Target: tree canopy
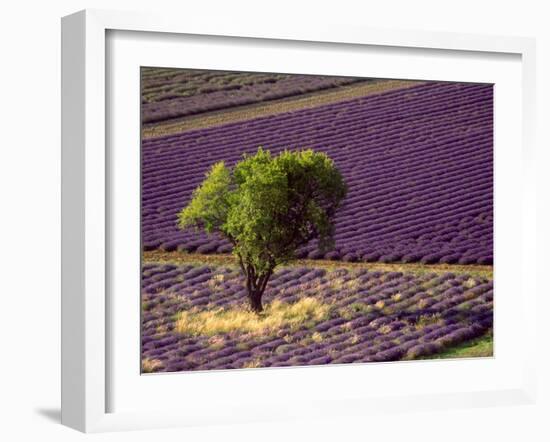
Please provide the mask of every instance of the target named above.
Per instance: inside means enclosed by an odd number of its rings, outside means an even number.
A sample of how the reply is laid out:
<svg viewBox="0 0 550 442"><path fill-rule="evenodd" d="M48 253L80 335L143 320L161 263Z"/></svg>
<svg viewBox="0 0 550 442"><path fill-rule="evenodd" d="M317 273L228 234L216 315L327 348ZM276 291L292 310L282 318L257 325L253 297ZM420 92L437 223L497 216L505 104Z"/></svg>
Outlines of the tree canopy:
<svg viewBox="0 0 550 442"><path fill-rule="evenodd" d="M333 218L347 192L347 188L340 173L328 156L310 149L295 151L286 150L274 157L269 151L259 148L255 155L247 155L230 170L223 161L214 164L208 172L204 181L193 193L192 200L179 214L179 227L184 228L193 226L209 233L218 233L227 238L233 245L233 253L238 257L241 268L247 280L247 288L252 310L258 312L262 310L261 297L276 266L294 260L297 249L316 238L321 251L329 250L334 244L333 238L334 230Z"/></svg>

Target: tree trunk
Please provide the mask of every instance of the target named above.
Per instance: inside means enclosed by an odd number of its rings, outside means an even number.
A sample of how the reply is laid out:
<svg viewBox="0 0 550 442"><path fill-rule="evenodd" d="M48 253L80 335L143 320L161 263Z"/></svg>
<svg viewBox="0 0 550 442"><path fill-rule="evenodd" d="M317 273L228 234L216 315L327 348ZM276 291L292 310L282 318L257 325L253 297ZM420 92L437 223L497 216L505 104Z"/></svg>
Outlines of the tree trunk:
<svg viewBox="0 0 550 442"><path fill-rule="evenodd" d="M249 292L249 297L250 307L252 311L259 314L263 311L263 307L261 298L262 298L263 293L258 290L251 290L253 291Z"/></svg>
<svg viewBox="0 0 550 442"><path fill-rule="evenodd" d="M258 276L254 272L251 276L250 272L247 281L247 288L250 305L252 311L256 313L260 313L263 311L262 298L263 295L267 286L268 281L271 276L273 272L273 269L269 269L267 272Z"/></svg>

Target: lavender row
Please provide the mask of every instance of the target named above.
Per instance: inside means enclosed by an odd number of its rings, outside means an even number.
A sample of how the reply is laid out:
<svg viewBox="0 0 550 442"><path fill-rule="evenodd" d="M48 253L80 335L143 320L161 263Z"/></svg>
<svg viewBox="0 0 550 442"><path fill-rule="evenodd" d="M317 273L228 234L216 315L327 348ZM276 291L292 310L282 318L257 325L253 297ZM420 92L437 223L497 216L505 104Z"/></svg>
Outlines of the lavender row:
<svg viewBox="0 0 550 442"><path fill-rule="evenodd" d="M232 332L210 336L195 336L177 332L175 322L178 312L192 310L198 312L216 308L230 309L239 308L244 301L243 280L235 269L222 267L157 265L144 266L142 277L142 360L147 364L147 371L174 371L286 366L399 360L431 355L449 347L482 335L493 328L493 282L488 279L450 273L416 275L397 272L381 272L339 269L330 271L312 268L285 268L275 274L266 293L266 303L278 299L289 305L312 296L331 309L329 316L315 323L308 323L297 329L284 326L277 330L260 334Z"/></svg>
<svg viewBox="0 0 550 442"><path fill-rule="evenodd" d="M349 187L348 195L336 219L336 249L325 255L318 254L314 241L299 251L299 257L338 259L353 261L474 263L491 264L493 260L493 166L492 85L433 83L404 90L388 92L325 106L144 141L142 145L142 231L144 248L206 253L228 253L232 247L222 239L190 231L179 231L176 225L176 213L189 201L191 194L213 162L223 159L230 165L238 161L244 152L254 152L260 144L276 153L285 148L310 147L327 153L341 170Z"/></svg>
<svg viewBox="0 0 550 442"><path fill-rule="evenodd" d="M142 122L146 124L217 110L292 96L345 85L364 80L359 78L280 74L272 74L174 69L142 68Z"/></svg>

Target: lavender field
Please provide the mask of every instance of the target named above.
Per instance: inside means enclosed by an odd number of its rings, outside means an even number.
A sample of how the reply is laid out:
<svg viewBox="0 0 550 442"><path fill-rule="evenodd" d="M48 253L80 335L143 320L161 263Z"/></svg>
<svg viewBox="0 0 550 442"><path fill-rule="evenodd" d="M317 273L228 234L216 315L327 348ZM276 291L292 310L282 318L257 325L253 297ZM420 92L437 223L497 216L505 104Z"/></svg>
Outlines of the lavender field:
<svg viewBox="0 0 550 442"><path fill-rule="evenodd" d="M225 72L142 67L141 96L142 135L141 146L141 329L142 373L382 362L444 357L491 357L493 351L493 84L447 83L280 74ZM247 154L254 154L260 146L275 156L285 150L311 149L328 155L342 176L348 190L334 218L334 248L320 253L316 239L300 247L291 262L278 266L269 280L263 298L265 309L259 315L247 306L247 282L233 252L232 244L220 235L178 226L178 213L189 204L213 164L223 160L230 169Z"/></svg>
<svg viewBox="0 0 550 442"><path fill-rule="evenodd" d="M232 249L226 241L190 230L181 232L176 225L176 214L190 199L192 190L200 183L211 164L221 158L232 165L246 152L254 152L260 144L275 153L287 148L306 146L329 154L343 174L349 187L348 197L336 221L336 249L323 256L317 253L315 242L301 250L300 257L363 261L480 264L492 264L493 188L493 166L492 85L431 83L420 86L301 111L226 125L210 129L191 131L178 135L144 140L142 144L142 231L145 250L158 249L205 253L227 253Z"/></svg>
<svg viewBox="0 0 550 442"><path fill-rule="evenodd" d="M172 69L142 68L142 122L146 124L244 105L299 95L364 81L367 80L348 77L335 77L277 74L247 74L193 70L179 71Z"/></svg>
<svg viewBox="0 0 550 442"><path fill-rule="evenodd" d="M493 283L486 278L452 273L415 275L411 273L370 271L366 269L331 269L293 267L281 269L273 278L266 293L267 301L280 303L277 308L281 310L287 306L286 317L271 328L269 323L233 326L234 317L227 317L224 324L224 314L245 310L243 281L236 267L189 265L145 264L143 268L142 331L143 366L145 371L168 371L221 369L341 363L394 361L432 355L465 340L483 335L492 328ZM293 321L292 306L299 306L298 320ZM210 329L208 321L215 326L221 326L222 330ZM204 320L199 324L192 325L195 319Z"/></svg>

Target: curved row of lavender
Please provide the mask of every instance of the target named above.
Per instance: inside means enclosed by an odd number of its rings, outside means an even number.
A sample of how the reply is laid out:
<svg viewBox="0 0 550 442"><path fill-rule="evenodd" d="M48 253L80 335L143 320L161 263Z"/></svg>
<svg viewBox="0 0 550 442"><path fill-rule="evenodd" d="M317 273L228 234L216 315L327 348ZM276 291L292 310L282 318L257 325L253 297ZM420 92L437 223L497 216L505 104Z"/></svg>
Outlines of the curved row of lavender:
<svg viewBox="0 0 550 442"><path fill-rule="evenodd" d="M148 68L143 68L142 85L142 123L147 124L196 114L293 96L351 84L359 81L364 82L368 80L358 78L303 75L249 73L214 71L176 70L172 69L168 71Z"/></svg>
<svg viewBox="0 0 550 442"><path fill-rule="evenodd" d="M230 244L219 238L206 236L193 230L180 231L177 227L177 214L190 200L193 189L198 186L213 163L222 159L232 166L245 152L254 153L260 145L276 153L286 148L306 147L327 153L341 171L349 187L348 195L336 218L336 249L323 256L317 252L315 242L299 250L299 257L361 261L481 264L493 264L493 85L434 82L427 84L341 102L329 105L142 141L142 238L144 249L180 250L199 253L225 253L231 250Z"/></svg>
<svg viewBox="0 0 550 442"><path fill-rule="evenodd" d="M235 331L210 337L177 333L174 315L183 310L209 311L215 308L235 308L246 300L241 276L235 269L205 266L144 264L142 278L142 361L147 362L151 371L175 371L287 366L399 360L432 355L449 347L482 335L490 330L493 324L493 282L487 279L449 273L438 275L433 273L421 275L341 269L330 271L312 268L286 268L278 271L270 282L265 297L267 303L275 298L291 304L305 297L314 297L332 309L325 320L307 324L295 329L285 326L271 332L255 334Z"/></svg>

